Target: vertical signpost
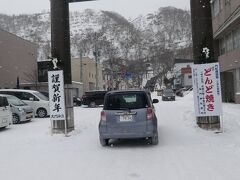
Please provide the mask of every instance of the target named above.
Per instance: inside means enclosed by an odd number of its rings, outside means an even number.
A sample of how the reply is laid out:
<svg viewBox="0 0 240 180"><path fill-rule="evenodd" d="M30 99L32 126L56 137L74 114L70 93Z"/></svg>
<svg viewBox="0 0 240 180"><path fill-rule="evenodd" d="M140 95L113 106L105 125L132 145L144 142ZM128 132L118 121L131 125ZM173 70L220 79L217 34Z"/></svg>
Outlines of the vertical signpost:
<svg viewBox="0 0 240 180"><path fill-rule="evenodd" d="M56 121L64 121L65 127L65 136L67 133L67 125L65 113L65 105L64 88L63 71L61 70L57 70L59 71L49 71L48 74L48 83L49 93L50 111L51 129L53 129L53 122Z"/></svg>

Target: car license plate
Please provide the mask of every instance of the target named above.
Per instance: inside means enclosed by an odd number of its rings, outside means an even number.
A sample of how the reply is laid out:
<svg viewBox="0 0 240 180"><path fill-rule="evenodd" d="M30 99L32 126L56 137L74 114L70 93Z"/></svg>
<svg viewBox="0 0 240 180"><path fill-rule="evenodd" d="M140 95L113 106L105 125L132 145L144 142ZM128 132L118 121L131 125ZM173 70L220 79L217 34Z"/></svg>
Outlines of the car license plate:
<svg viewBox="0 0 240 180"><path fill-rule="evenodd" d="M123 122L128 122L133 120L133 119L132 115L121 115L120 117L120 121Z"/></svg>

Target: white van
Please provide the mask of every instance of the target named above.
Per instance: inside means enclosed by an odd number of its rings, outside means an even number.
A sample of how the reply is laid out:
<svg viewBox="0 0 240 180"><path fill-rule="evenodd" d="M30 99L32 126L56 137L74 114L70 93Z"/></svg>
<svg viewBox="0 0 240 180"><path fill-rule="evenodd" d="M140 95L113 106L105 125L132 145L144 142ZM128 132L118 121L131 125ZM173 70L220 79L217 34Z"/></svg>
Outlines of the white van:
<svg viewBox="0 0 240 180"><path fill-rule="evenodd" d="M0 94L7 94L12 95L17 97L30 106L34 109L34 114L39 117L42 118L48 116L50 113L49 105L49 101L48 98L39 92L38 91L21 89L0 89Z"/></svg>
<svg viewBox="0 0 240 180"><path fill-rule="evenodd" d="M0 95L0 128L4 128L11 124L12 124L12 115L9 104L6 97L1 97Z"/></svg>

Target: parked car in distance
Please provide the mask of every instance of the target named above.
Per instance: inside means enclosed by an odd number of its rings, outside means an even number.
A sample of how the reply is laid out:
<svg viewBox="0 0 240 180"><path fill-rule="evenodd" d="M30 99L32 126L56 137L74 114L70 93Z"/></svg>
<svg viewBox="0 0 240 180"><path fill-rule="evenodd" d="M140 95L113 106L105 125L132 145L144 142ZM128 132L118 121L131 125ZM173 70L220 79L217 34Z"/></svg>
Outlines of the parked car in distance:
<svg viewBox="0 0 240 180"><path fill-rule="evenodd" d="M126 90L124 91L112 91L108 92L105 96L104 105L103 109L101 113L101 118L99 124L99 136L101 145L104 146L108 145L110 139L125 139L146 138L150 138L152 144L158 144L158 134L157 119L154 108L153 103L158 103L158 99L151 100L149 93L143 90Z"/></svg>
<svg viewBox="0 0 240 180"><path fill-rule="evenodd" d="M176 96L178 96L183 97L184 95L184 91L186 91L182 88L175 91L177 92L175 92Z"/></svg>
<svg viewBox="0 0 240 180"><path fill-rule="evenodd" d="M48 98L41 93L37 91L32 90L18 89L0 89L0 94L7 94L12 95L17 97L30 106L34 109L34 115L40 118L43 118L49 115L50 113L49 102Z"/></svg>
<svg viewBox="0 0 240 180"><path fill-rule="evenodd" d="M164 89L161 89L157 90L157 96L162 96L163 90Z"/></svg>
<svg viewBox="0 0 240 180"><path fill-rule="evenodd" d="M10 95L6 95L0 94L0 96L5 97L6 97L10 106L10 107L12 114L12 120L13 124L15 124L26 121L30 121L34 116L34 111L32 107L28 105L18 98L14 96Z"/></svg>
<svg viewBox="0 0 240 180"><path fill-rule="evenodd" d="M173 90L171 89L164 89L163 92L162 97L162 101L175 101L175 94Z"/></svg>
<svg viewBox="0 0 240 180"><path fill-rule="evenodd" d="M104 99L104 97L107 92L108 91L100 90L96 90L94 91L89 91L85 92L85 93L82 97L82 104L85 105L89 106L90 107L94 107L99 105L103 105Z"/></svg>
<svg viewBox="0 0 240 180"><path fill-rule="evenodd" d="M81 106L82 105L82 101L81 98L74 96L73 97L73 105L76 106Z"/></svg>
<svg viewBox="0 0 240 180"><path fill-rule="evenodd" d="M12 125L12 112L11 112L9 104L6 97L0 96L0 128L4 128L10 125L11 123Z"/></svg>

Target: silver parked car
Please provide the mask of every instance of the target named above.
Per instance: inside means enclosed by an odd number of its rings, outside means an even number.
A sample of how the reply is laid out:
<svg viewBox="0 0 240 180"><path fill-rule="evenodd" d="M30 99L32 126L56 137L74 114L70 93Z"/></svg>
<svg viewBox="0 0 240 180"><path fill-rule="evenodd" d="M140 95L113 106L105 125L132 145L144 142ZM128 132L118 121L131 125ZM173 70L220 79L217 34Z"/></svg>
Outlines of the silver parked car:
<svg viewBox="0 0 240 180"><path fill-rule="evenodd" d="M8 102L10 105L12 113L12 122L15 124L26 121L30 121L34 116L34 112L33 108L25 103L21 100L14 96L10 95L0 95L1 96L5 96L7 98Z"/></svg>
<svg viewBox="0 0 240 180"><path fill-rule="evenodd" d="M158 100L156 99L151 100L150 93L146 91L140 90L127 90L125 91L110 91L105 95L103 111L101 113L101 119L99 125L99 132L100 142L102 146L108 145L110 139L123 139L146 138L150 138L152 144L158 144L158 136L157 119L154 108L153 103L158 103Z"/></svg>

